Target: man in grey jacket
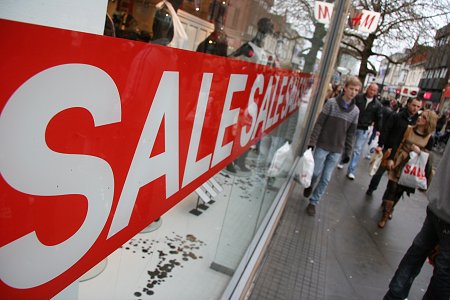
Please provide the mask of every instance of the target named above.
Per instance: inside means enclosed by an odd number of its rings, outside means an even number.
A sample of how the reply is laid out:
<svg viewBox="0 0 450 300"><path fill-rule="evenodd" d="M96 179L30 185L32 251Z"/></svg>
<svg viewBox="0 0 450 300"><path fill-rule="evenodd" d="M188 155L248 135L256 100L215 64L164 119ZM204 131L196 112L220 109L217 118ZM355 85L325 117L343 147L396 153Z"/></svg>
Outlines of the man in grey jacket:
<svg viewBox="0 0 450 300"><path fill-rule="evenodd" d="M304 190L303 195L307 198L312 195L306 210L308 215L315 216L315 207L319 202L326 190L334 169L341 158L341 153L343 153L343 161L349 161L355 136L356 128L358 122L359 110L353 99L357 94L361 87L361 81L356 77L352 76L347 79L344 86L344 93L335 98L331 98L327 101L318 117L309 141L308 147L315 148L314 153L314 170L310 187Z"/></svg>
<svg viewBox="0 0 450 300"><path fill-rule="evenodd" d="M450 184L450 146L447 145L445 152L440 162L439 166L428 191L429 204L427 208L427 215L421 230L417 235L401 261L395 274L390 283L388 291L383 300L402 299L407 298L413 281L420 271L423 264L433 249L438 246L439 252L434 261L434 271L427 290L423 298L429 300L450 300Z"/></svg>
<svg viewBox="0 0 450 300"><path fill-rule="evenodd" d="M355 178L355 171L365 144L368 138L368 129L371 124L376 123L382 128L382 106L377 98L378 86L376 83L371 83L368 87L366 92L357 95L354 98L355 103L359 110L359 115L353 150L347 172L347 177L353 181ZM342 169L344 165L339 164L337 169Z"/></svg>

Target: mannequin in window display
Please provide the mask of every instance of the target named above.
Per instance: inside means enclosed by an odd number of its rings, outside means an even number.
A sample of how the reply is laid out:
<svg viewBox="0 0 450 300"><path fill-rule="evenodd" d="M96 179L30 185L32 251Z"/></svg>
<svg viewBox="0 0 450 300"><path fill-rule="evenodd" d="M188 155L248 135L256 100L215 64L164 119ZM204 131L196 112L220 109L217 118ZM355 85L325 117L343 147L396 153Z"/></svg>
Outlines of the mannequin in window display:
<svg viewBox="0 0 450 300"><path fill-rule="evenodd" d="M263 49L265 37L269 34L272 34L274 26L269 18L262 18L258 20L257 26L258 30L254 38L250 41L245 43L240 47L236 51L229 55L229 57L235 57L245 61L266 65L268 62L268 58L266 53L264 49ZM225 168L228 172L236 174L238 170L244 173L248 173L250 171L245 164L245 161L248 155L248 150ZM259 145L260 143L256 144Z"/></svg>
<svg viewBox="0 0 450 300"><path fill-rule="evenodd" d="M227 56L228 42L226 34L223 30L222 24L220 21L216 21L214 31L203 41L199 44L196 50L197 52L201 52L215 55L220 56Z"/></svg>
<svg viewBox="0 0 450 300"><path fill-rule="evenodd" d="M260 64L266 65L268 62L268 57L264 49L263 49L265 37L269 34L272 34L274 26L270 19L266 18L262 18L258 21L257 26L258 30L254 38L250 41L243 44L243 45L230 55L230 57L238 57L239 59Z"/></svg>
<svg viewBox="0 0 450 300"><path fill-rule="evenodd" d="M112 19L114 23L116 37L128 39L133 40L140 40L140 36L141 30L139 29L137 20L133 16L132 14L125 11L117 11L113 13Z"/></svg>
<svg viewBox="0 0 450 300"><path fill-rule="evenodd" d="M153 33L150 43L161 45L165 45L165 46L169 45L172 40L174 36L174 26L173 22L172 17L166 4L161 7L162 8L158 8L155 14L152 27ZM176 12L182 6L183 0L167 0L173 7Z"/></svg>

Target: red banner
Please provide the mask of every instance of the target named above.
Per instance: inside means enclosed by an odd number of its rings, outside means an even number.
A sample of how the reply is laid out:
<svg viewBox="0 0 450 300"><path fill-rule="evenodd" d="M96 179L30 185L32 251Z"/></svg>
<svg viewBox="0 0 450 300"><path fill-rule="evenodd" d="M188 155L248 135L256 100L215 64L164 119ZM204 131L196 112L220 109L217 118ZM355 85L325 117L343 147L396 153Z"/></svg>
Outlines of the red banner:
<svg viewBox="0 0 450 300"><path fill-rule="evenodd" d="M1 296L5 299L39 299L52 297L184 198L299 108L301 95L310 84L312 76L241 61L132 41L0 20L1 45L0 50L0 145L1 244L0 255Z"/></svg>

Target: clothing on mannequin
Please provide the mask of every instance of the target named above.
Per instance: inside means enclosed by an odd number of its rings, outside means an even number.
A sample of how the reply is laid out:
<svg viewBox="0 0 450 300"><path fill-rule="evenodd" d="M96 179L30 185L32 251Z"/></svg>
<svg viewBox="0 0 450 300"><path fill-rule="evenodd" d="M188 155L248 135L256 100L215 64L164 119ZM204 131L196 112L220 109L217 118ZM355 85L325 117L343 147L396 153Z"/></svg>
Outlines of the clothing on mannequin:
<svg viewBox="0 0 450 300"><path fill-rule="evenodd" d="M203 41L199 44L196 50L197 52L201 52L215 55L220 56L227 56L228 43L227 36L223 30L223 28L220 22L216 22L214 31Z"/></svg>
<svg viewBox="0 0 450 300"><path fill-rule="evenodd" d="M245 43L229 56L234 57L238 57L239 59L260 64L266 65L268 62L268 56L263 48L264 44L264 40L267 35L273 33L274 26L270 19L266 18L262 18L258 21L257 26L258 30L254 38L250 41Z"/></svg>
<svg viewBox="0 0 450 300"><path fill-rule="evenodd" d="M154 18L152 28L153 34L150 43L161 45L165 45L165 46L169 45L174 37L174 25L172 17L166 3L157 9ZM181 6L184 0L167 0L172 6L176 12Z"/></svg>

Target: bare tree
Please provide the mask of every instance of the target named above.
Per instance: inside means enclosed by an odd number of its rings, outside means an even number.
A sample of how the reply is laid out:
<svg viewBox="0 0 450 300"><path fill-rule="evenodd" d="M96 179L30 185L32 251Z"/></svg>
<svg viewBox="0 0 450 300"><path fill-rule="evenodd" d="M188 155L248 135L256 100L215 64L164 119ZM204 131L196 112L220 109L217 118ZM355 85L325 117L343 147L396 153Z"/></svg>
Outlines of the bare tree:
<svg viewBox="0 0 450 300"><path fill-rule="evenodd" d="M326 35L326 30L324 24L317 22L314 17L314 1L310 0L288 0L290 1L276 0L273 9L274 13L286 15L289 22L293 23L293 28L296 29L299 34L296 38L309 42L304 44L308 47L303 49L300 57L303 57L305 62L303 69L306 72L311 72L313 71L317 56L323 45L324 39Z"/></svg>
<svg viewBox="0 0 450 300"><path fill-rule="evenodd" d="M424 43L429 43L433 40L436 29L444 26L450 22L450 0L399 0L395 1L389 0L353 0L353 8L359 10L364 9L380 13L380 18L377 29L369 34L362 34L352 30L346 30L342 44L357 58L361 61L358 77L363 81L368 73L376 74L375 66L368 60L374 56L384 56L392 63L401 63L390 58L390 54L399 51L403 48L412 47L415 42ZM304 38L311 42L311 47L305 55L305 59L315 60L318 50L322 47L325 34L325 28L314 20L313 9L314 2L310 0L281 0L275 2L274 12L287 14L287 16L301 33L298 38ZM304 71L311 73L312 69L307 69L305 64Z"/></svg>

